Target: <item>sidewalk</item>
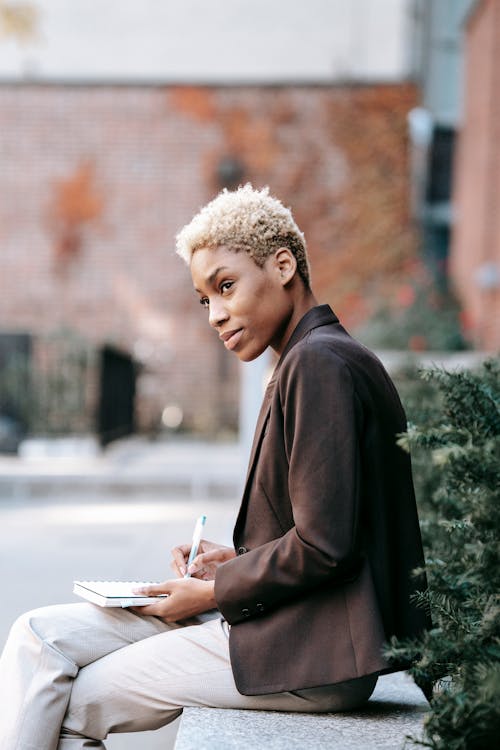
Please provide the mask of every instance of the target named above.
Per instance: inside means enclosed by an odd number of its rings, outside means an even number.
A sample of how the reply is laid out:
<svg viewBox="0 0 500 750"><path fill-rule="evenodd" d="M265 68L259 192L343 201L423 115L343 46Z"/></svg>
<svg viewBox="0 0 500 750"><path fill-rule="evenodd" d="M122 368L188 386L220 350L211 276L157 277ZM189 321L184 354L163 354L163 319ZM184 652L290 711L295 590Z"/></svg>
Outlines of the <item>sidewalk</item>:
<svg viewBox="0 0 500 750"><path fill-rule="evenodd" d="M109 496L115 495L121 499L128 495L135 499L142 494L164 498L172 496L195 499L210 497L220 499L237 497L241 492L246 470L246 458L238 442L204 442L192 440L169 440L153 442L137 436L114 443L102 452L90 441L84 451L65 449L66 443L62 441L58 455L56 444L45 443L38 446L37 450L25 451L25 456L0 456L0 499L33 498L58 498L69 495L105 492Z"/></svg>

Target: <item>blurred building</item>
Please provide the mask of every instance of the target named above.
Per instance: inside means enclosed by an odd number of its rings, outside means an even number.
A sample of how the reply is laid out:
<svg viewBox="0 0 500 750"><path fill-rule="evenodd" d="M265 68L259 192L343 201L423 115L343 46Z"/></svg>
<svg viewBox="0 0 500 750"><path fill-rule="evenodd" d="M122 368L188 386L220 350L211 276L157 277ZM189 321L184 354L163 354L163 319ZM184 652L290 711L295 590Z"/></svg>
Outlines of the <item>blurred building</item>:
<svg viewBox="0 0 500 750"><path fill-rule="evenodd" d="M478 348L495 352L500 346L500 219L499 190L500 182L500 112L496 103L500 80L500 62L498 55L500 36L500 4L494 0L416 0L414 6L414 66L421 93L419 107L410 113L413 159L413 211L422 228L422 247L436 286L456 292L462 307L462 324L468 339Z"/></svg>
<svg viewBox="0 0 500 750"><path fill-rule="evenodd" d="M174 253L174 235L196 210L224 186L233 187L250 179L256 186L266 185L291 207L309 242L315 288L321 301L329 301L350 327L362 322L380 296L392 296L415 259L417 243L410 213L407 114L419 102L409 41L413 28L411 0L294 0L284 4L279 0L186 0L182 3L160 3L153 0L124 0L118 4L99 0L39 0L36 38L21 44L14 38L0 41L0 256L1 260L0 345L21 334L31 341L24 354L37 368L46 355L46 341L68 331L80 344L80 376L91 415L99 407L104 360L128 375L127 402L136 394L136 422L141 429L156 429L162 414L182 416L183 427L210 435L237 426L238 364L218 343L197 303L186 268ZM72 370L65 382L77 382ZM107 378L106 393L114 393Z"/></svg>
<svg viewBox="0 0 500 750"><path fill-rule="evenodd" d="M413 211L422 228L422 246L427 263L438 287L446 289L448 282L448 260L453 222L452 197L453 167L457 135L461 121L463 98L463 24L464 16L471 4L470 0L415 0L413 7L414 34L413 41L415 77L419 84L420 96L419 106L409 114L409 121L413 153Z"/></svg>
<svg viewBox="0 0 500 750"><path fill-rule="evenodd" d="M451 271L464 306L470 331L477 346L490 351L500 351L500 87L500 4L495 0L476 0L464 18L465 52L463 123L460 132L456 164L455 185L455 204L456 216L451 259Z"/></svg>

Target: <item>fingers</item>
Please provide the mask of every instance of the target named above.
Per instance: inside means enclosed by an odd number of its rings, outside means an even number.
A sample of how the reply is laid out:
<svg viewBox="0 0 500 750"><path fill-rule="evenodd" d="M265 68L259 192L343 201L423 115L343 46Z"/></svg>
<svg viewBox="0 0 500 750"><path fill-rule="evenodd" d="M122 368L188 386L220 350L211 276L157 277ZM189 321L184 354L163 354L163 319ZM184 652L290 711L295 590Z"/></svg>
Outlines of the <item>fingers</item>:
<svg viewBox="0 0 500 750"><path fill-rule="evenodd" d="M228 559L228 548L217 548L197 555L188 568L188 572L192 575L202 570L210 564L219 564ZM229 553L232 555L232 550L229 549Z"/></svg>
<svg viewBox="0 0 500 750"><path fill-rule="evenodd" d="M133 589L133 594L138 594L144 596L158 596L162 594L170 594L172 590L171 581L166 581L159 584L150 584L146 586L135 589Z"/></svg>
<svg viewBox="0 0 500 750"><path fill-rule="evenodd" d="M166 581L159 584L150 584L146 586L134 589L132 593L150 597L164 595L155 602L145 605L139 605L130 607L136 614L143 615L154 615L163 617L165 613L166 607L168 610L168 601L174 587L175 581Z"/></svg>
<svg viewBox="0 0 500 750"><path fill-rule="evenodd" d="M200 574L197 577L203 577L200 573L204 567L211 565L218 565L235 556L234 548L230 547L221 546L206 540L201 540L200 546L200 550L204 550L192 562L187 571L187 563L191 548L191 544L186 544L180 545L172 549L172 558L171 567L175 574L179 578L183 578L188 571L190 575Z"/></svg>
<svg viewBox="0 0 500 750"><path fill-rule="evenodd" d="M148 605L140 606L133 606L128 608L135 612L137 615L151 615L163 618L164 620L168 622L168 599L171 597L165 597L160 599L156 602Z"/></svg>
<svg viewBox="0 0 500 750"><path fill-rule="evenodd" d="M186 562L189 556L190 548L191 547L187 544L176 547L172 549L172 560L171 567L175 574L179 577L184 577L186 570Z"/></svg>
<svg viewBox="0 0 500 750"><path fill-rule="evenodd" d="M139 615L155 615L156 613L155 609L155 605L147 605L143 606L131 606L127 608L127 609L132 611Z"/></svg>
<svg viewBox="0 0 500 750"><path fill-rule="evenodd" d="M167 581L163 584L145 587L141 590L154 594L160 589L171 594L167 597L161 598L155 603L141 607L133 607L134 613L146 615L154 615L160 617L167 622L172 622L186 619L216 606L213 582L207 582L190 578L188 579Z"/></svg>

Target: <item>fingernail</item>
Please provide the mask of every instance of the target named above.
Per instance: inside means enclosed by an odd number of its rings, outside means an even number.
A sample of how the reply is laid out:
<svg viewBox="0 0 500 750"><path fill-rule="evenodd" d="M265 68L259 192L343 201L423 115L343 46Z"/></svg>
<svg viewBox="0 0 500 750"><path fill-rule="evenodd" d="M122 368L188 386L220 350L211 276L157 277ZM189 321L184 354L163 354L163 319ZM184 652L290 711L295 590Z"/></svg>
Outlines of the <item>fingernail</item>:
<svg viewBox="0 0 500 750"><path fill-rule="evenodd" d="M184 566L179 566L179 570L181 574L181 575L185 575L186 570Z"/></svg>

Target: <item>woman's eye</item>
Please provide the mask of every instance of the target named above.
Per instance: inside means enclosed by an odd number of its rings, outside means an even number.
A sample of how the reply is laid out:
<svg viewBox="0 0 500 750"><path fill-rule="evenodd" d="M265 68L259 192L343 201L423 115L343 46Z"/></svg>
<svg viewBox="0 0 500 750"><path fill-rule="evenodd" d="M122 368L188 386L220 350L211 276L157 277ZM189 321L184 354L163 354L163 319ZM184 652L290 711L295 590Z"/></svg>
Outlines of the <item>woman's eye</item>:
<svg viewBox="0 0 500 750"><path fill-rule="evenodd" d="M208 308L209 304L209 302L208 298L204 297L199 299L199 303L203 306L202 307Z"/></svg>
<svg viewBox="0 0 500 750"><path fill-rule="evenodd" d="M223 293L230 290L233 285L233 282L227 281L229 282L223 282L220 287L221 292Z"/></svg>

